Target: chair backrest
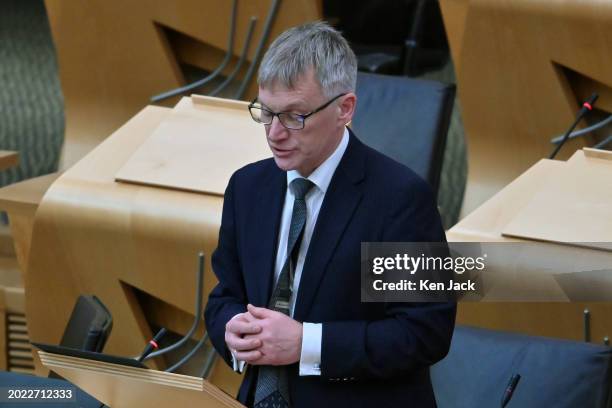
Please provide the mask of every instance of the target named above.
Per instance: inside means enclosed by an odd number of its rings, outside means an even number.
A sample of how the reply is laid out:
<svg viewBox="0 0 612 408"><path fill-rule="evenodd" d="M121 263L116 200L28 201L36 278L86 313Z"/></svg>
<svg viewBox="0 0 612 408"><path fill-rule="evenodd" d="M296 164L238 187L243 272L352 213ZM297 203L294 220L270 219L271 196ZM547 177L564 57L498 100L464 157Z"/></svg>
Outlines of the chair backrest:
<svg viewBox="0 0 612 408"><path fill-rule="evenodd" d="M497 407L501 405L502 396L513 374L520 374L521 378L508 407L534 408L539 407L582 407L599 408L610 407L612 403L612 350L609 346L551 338L531 336L477 328L456 326L449 355L431 368L431 376L439 408Z"/></svg>
<svg viewBox="0 0 612 408"><path fill-rule="evenodd" d="M112 328L112 317L109 311L97 297L92 295L80 295L76 302L60 343L61 346L90 351L101 352L104 346Z"/></svg>
<svg viewBox="0 0 612 408"><path fill-rule="evenodd" d="M438 190L446 141L455 95L455 86L434 81L365 73L359 72L357 83L357 106L352 124L352 128L360 140L384 154L409 167L429 183L436 194Z"/></svg>

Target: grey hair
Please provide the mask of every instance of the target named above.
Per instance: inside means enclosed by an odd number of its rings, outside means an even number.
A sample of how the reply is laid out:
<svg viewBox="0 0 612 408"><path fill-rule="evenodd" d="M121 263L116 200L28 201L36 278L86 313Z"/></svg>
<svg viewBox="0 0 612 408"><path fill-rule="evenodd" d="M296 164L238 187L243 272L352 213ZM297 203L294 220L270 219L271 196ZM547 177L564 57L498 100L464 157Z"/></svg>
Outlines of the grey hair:
<svg viewBox="0 0 612 408"><path fill-rule="evenodd" d="M259 86L265 88L278 84L282 85L289 89L293 89L299 77L312 68L324 94L328 97L332 97L344 92L354 92L356 87L357 67L357 59L345 38L340 33L325 22L317 21L308 23L288 29L275 39L265 54L259 68L258 77Z"/></svg>

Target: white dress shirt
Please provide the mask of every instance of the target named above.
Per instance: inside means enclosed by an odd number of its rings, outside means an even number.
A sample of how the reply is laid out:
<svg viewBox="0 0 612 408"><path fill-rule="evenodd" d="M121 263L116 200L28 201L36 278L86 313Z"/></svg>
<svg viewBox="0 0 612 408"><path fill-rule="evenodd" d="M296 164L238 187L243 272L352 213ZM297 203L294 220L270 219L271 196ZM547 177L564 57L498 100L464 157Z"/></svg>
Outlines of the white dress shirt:
<svg viewBox="0 0 612 408"><path fill-rule="evenodd" d="M293 284L293 293L290 305L291 316L293 316L296 300L299 295L298 289L307 252L322 203L334 173L346 150L349 140L349 131L345 128L343 136L335 151L316 169L306 178L315 184L305 197L307 210L306 223L298 254ZM303 336L299 372L300 376L313 375L320 375L321 346L322 334L322 324L303 322ZM294 201L294 195L288 186L285 197L280 226L278 246L276 257L274 283L276 284L287 257L287 242ZM294 179L302 177L297 170L287 171L287 185L289 186ZM234 361L234 370L242 373L244 362Z"/></svg>

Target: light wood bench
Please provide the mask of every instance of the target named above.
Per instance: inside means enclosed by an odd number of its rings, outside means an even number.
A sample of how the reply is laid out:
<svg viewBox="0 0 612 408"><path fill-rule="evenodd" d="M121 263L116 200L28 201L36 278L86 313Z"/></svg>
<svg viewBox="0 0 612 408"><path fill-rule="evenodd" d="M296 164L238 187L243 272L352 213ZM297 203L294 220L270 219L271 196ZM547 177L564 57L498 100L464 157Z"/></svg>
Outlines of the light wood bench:
<svg viewBox="0 0 612 408"><path fill-rule="evenodd" d="M8 258L0 258L0 370L7 370L33 373L33 368L25 315L25 298L24 283L35 214L39 204L51 184L59 177L60 173L53 173L13 184L0 189L0 210L6 211L9 219L11 233L17 259L17 265L3 263L15 263L14 259ZM16 153L0 151L0 167L17 164Z"/></svg>

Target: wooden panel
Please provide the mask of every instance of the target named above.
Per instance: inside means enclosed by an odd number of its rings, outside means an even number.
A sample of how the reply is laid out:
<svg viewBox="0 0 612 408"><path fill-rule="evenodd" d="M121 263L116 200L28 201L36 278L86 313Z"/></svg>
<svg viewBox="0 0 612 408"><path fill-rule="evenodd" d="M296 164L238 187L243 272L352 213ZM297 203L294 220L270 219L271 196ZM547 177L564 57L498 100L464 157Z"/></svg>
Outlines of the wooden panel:
<svg viewBox="0 0 612 408"><path fill-rule="evenodd" d="M24 282L27 278L27 262L29 255L34 219L34 213L30 216L14 214L8 213L9 218L11 234L13 238L14 247L16 256L22 276Z"/></svg>
<svg viewBox="0 0 612 408"><path fill-rule="evenodd" d="M204 69L211 70L218 65L226 50L232 1L183 0L176 2L154 0L128 1L93 0L85 2L68 2L61 0L45 0L56 49L65 104L66 128L63 169L74 163L127 120L147 105L151 96L185 84L181 71L177 68L179 56ZM248 62L254 56L272 0L241 0L238 5L234 52L236 56L241 52L250 16L258 18L248 56ZM288 27L321 18L319 1L307 0L281 1L276 18L271 28L268 43ZM203 45L184 50L173 50L165 34L165 29L173 30ZM245 98L253 98L256 88L252 80ZM167 100L167 106L173 106L178 99ZM230 64L223 73L231 72L234 65ZM211 58L201 58L199 54L207 54Z"/></svg>
<svg viewBox="0 0 612 408"><path fill-rule="evenodd" d="M612 105L612 3L598 0L440 0L457 74L458 92L467 139L469 163L468 182L463 213L469 213L540 159L548 156L552 149L548 139L563 132L571 124L579 105L577 101L597 89L601 95L598 107L609 110ZM559 158L568 158L583 142L573 141L564 147ZM567 76L566 71L576 72L578 76ZM586 86L598 86L587 90Z"/></svg>
<svg viewBox="0 0 612 408"><path fill-rule="evenodd" d="M33 216L42 198L51 184L59 177L60 173L53 173L46 175L37 177L9 185L0 189L0 209L12 214L18 214L28 216Z"/></svg>
<svg viewBox="0 0 612 408"><path fill-rule="evenodd" d="M16 255L22 275L22 279L25 280L27 273L27 259L28 259L35 213L42 198L52 183L59 177L60 173L53 173L9 185L0 189L0 209L7 212L9 219L10 228Z"/></svg>
<svg viewBox="0 0 612 408"><path fill-rule="evenodd" d="M590 334L592 341L601 343L605 337L612 338L612 324L608 318L612 310L612 303L594 302L586 302L558 303L554 302L470 303L459 303L457 319L458 323L500 330L505 330L534 335L539 335L579 340L584 340L584 309L590 310ZM601 160L586 157L580 150L567 162L561 161L541 160L479 207L447 232L447 240L457 242L516 242L520 239L502 236L502 232L511 221L527 207L538 193L556 180L563 180L561 176L565 170L572 166L577 167L586 165L589 160ZM570 225L587 236L590 229L588 225L572 223L567 224L565 215L558 221L562 225ZM544 230L548 225L543 219L533 220L535 230ZM579 206L583 197L575 196L568 200L568 204ZM578 248L568 247L566 256L573 257ZM605 174L599 166L599 171L595 178L600 180L605 178ZM605 200L601 205L609 205Z"/></svg>
<svg viewBox="0 0 612 408"><path fill-rule="evenodd" d="M137 291L158 300L158 304L192 315L195 307L194 287L198 251L206 253L205 296L216 282L210 268L210 255L216 246L223 197L115 182L115 174L151 134L171 113L170 109L150 106L143 110L108 138L83 159L59 177L48 190L36 214L31 246L26 287L26 306L30 335L33 341L58 343L77 296L86 293L95 294L108 306L114 318L114 326L105 350L111 354L127 356L137 355L152 335L150 325L160 323L145 314L142 307L129 293ZM211 378L224 382L215 384L234 396L241 379L221 361L215 367ZM182 327L174 326L184 334L190 323L181 318Z"/></svg>
<svg viewBox="0 0 612 408"><path fill-rule="evenodd" d="M446 34L451 44L451 50L452 58L455 63L455 67L456 75L459 76L460 64L457 64L456 62L460 60L461 51L461 47L463 43L463 37L465 29L465 24L469 7L470 0L442 0L439 2L444 22Z"/></svg>
<svg viewBox="0 0 612 408"><path fill-rule="evenodd" d="M556 173L566 166L566 162L548 160L544 159L535 164L525 173L509 184L489 200L460 221L447 232L448 239L455 241L504 241L509 240L501 235L503 229L533 197L540 190L554 177Z"/></svg>
<svg viewBox="0 0 612 408"><path fill-rule="evenodd" d="M608 319L612 310L612 303L588 302L554 303L514 302L512 303L459 303L457 318L457 324L463 324L532 335L562 338L579 341L584 341L584 310L588 309L590 313L591 341L602 345L604 337L612 338L612 328Z"/></svg>
<svg viewBox="0 0 612 408"><path fill-rule="evenodd" d="M597 248L612 249L612 160L600 158L586 158L575 159L567 163L565 167L556 172L554 178L550 179L519 213L503 228L502 235L553 242L565 242Z"/></svg>
<svg viewBox="0 0 612 408"><path fill-rule="evenodd" d="M126 407L174 406L179 407L194 407L198 406L215 408L226 407L240 408L242 405L206 381L200 378L131 367L48 353L39 351L40 358L44 365L56 372L88 393L106 405L117 408Z"/></svg>
<svg viewBox="0 0 612 408"><path fill-rule="evenodd" d="M612 162L612 151L607 150L603 150L591 148L584 148L582 151L585 158L588 157L603 159L607 160Z"/></svg>
<svg viewBox="0 0 612 408"><path fill-rule="evenodd" d="M0 150L0 171L16 166L19 162L19 156L17 152L13 151Z"/></svg>
<svg viewBox="0 0 612 408"><path fill-rule="evenodd" d="M244 164L255 162L272 156L267 144L263 127L250 119L246 102L198 96L192 98L183 98L168 117L164 120L119 170L115 178L119 181L197 192L214 194L222 196L233 172Z"/></svg>

